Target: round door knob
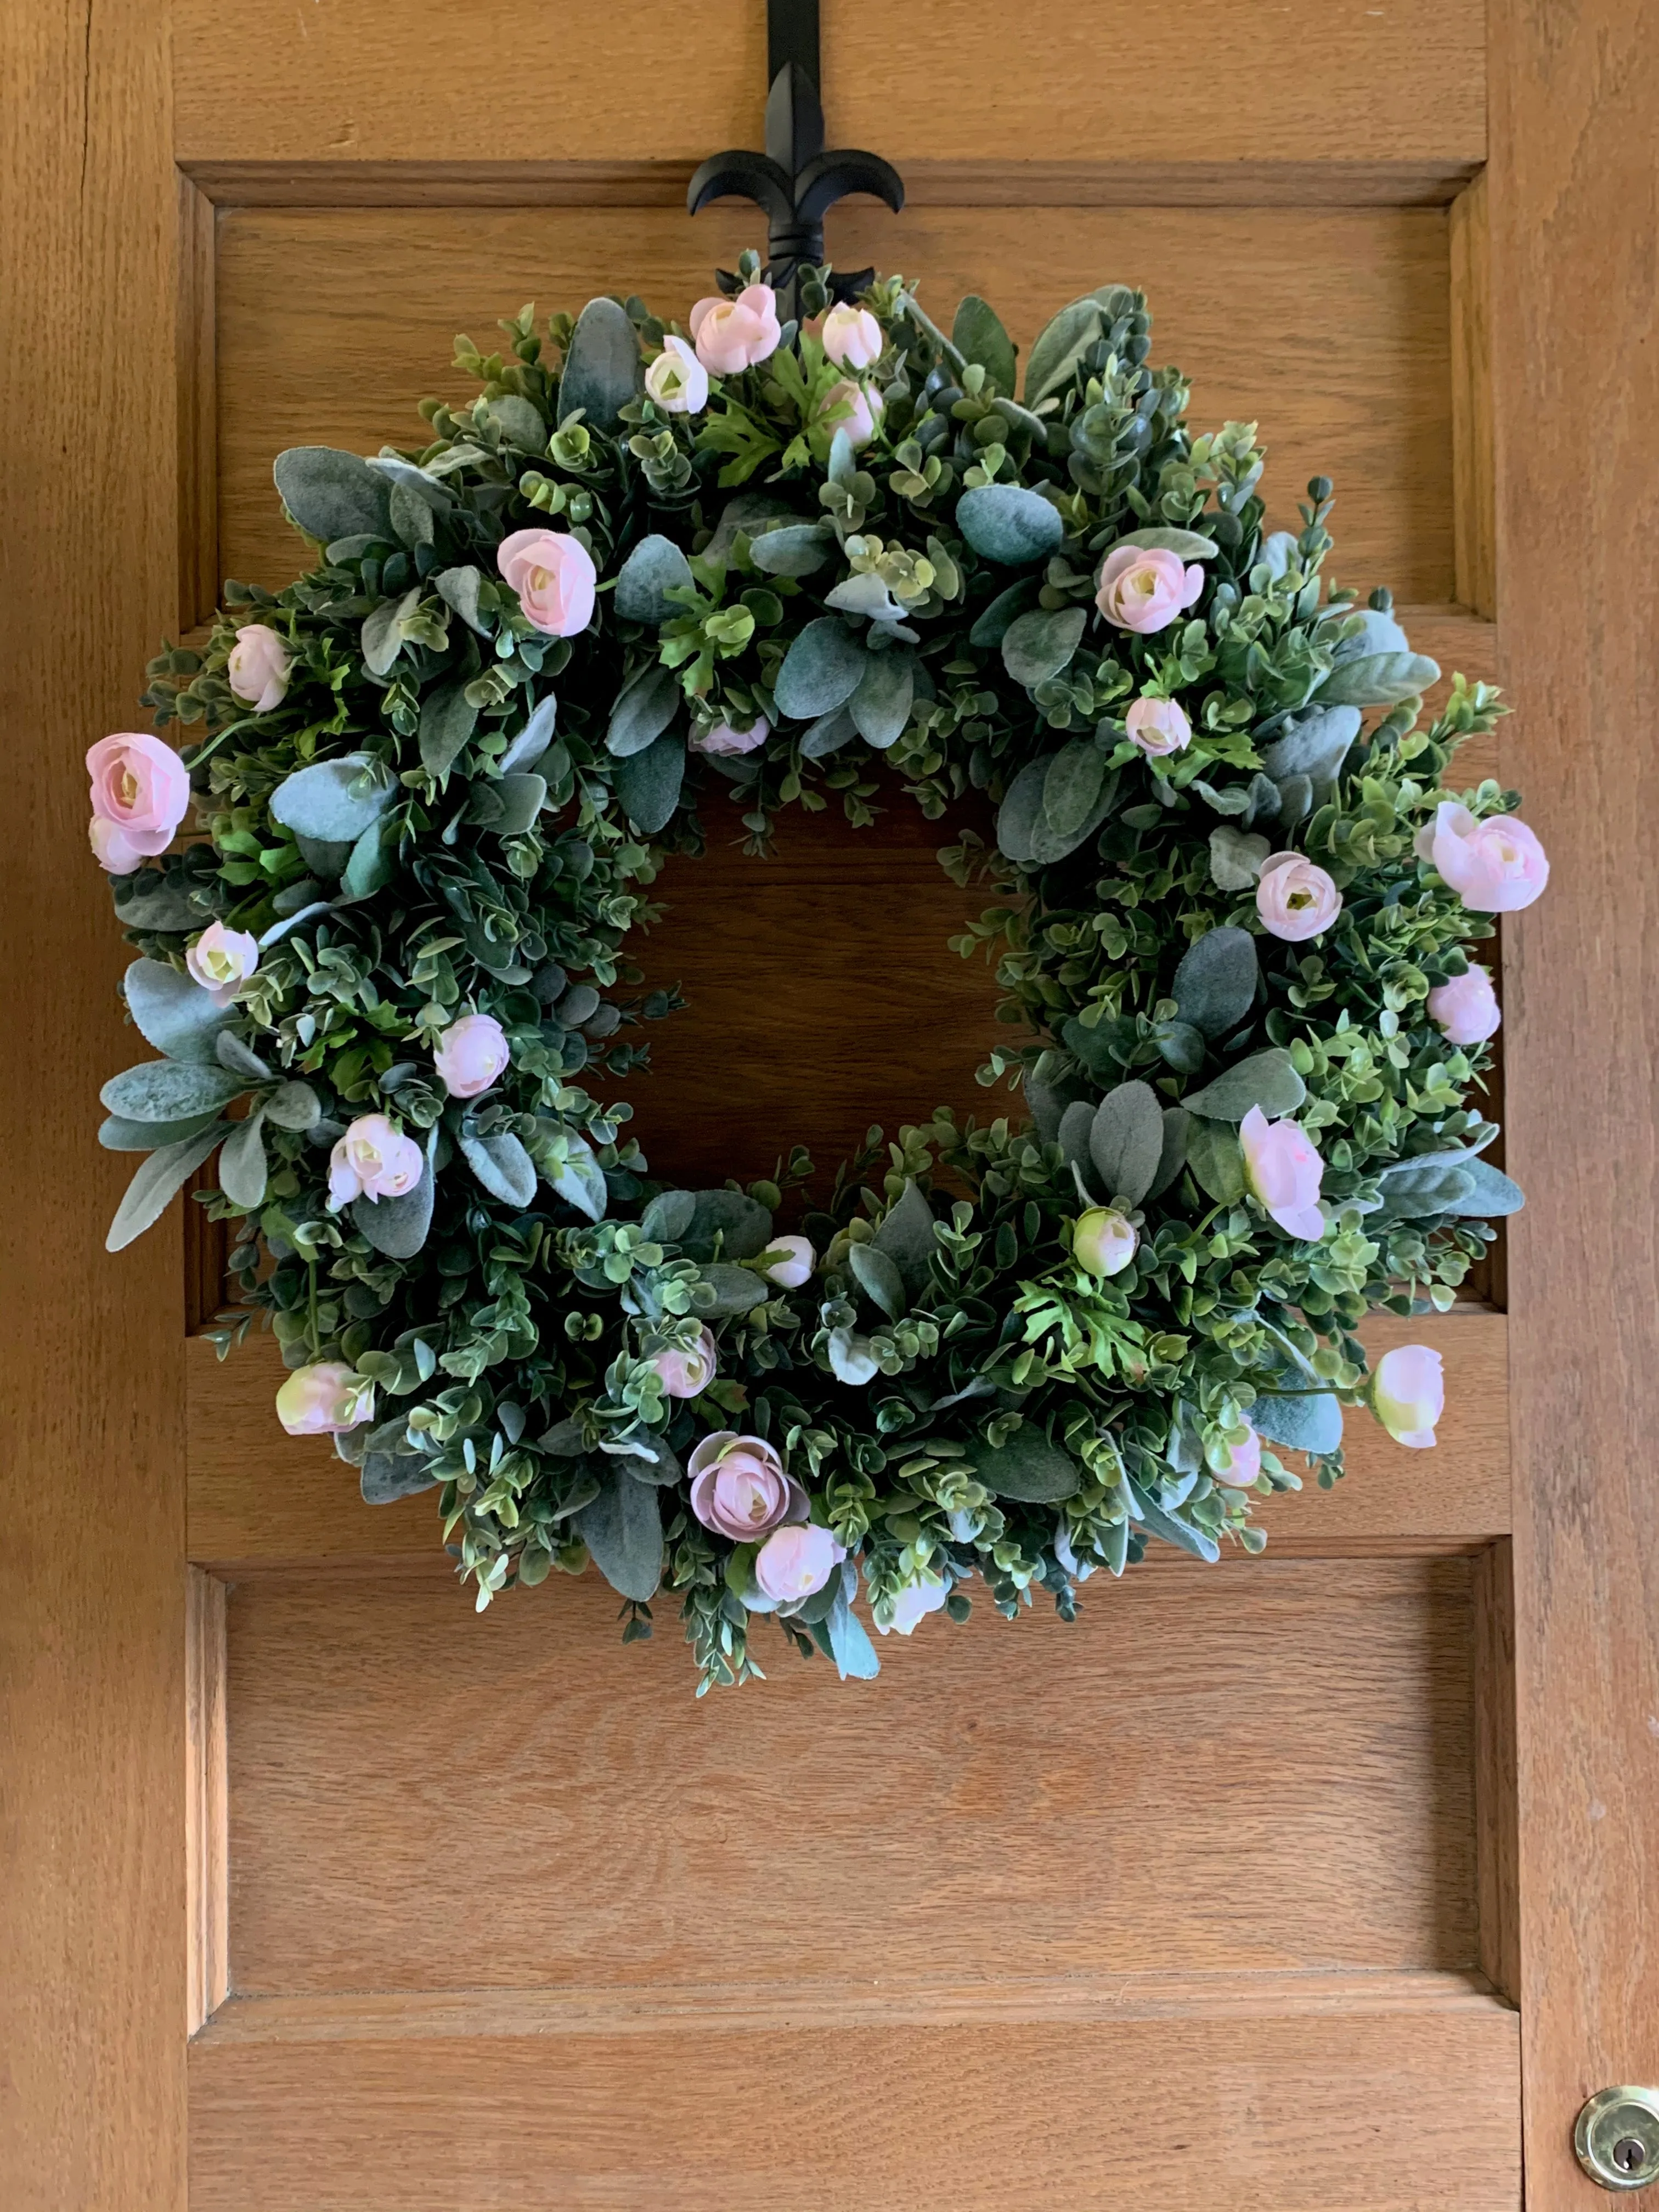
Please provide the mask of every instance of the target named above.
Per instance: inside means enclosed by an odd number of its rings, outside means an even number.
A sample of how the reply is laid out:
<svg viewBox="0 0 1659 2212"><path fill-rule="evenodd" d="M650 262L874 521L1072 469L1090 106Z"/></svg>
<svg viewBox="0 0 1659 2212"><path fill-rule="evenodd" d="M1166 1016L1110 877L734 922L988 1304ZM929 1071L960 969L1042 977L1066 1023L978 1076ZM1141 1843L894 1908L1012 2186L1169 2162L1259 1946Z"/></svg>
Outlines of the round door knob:
<svg viewBox="0 0 1659 2212"><path fill-rule="evenodd" d="M1585 2104L1579 2113L1574 2132L1575 2149L1583 2169L1599 2185L1612 2191L1643 2189L1659 2179L1659 2091L1644 2087L1623 2086L1601 2089Z"/></svg>

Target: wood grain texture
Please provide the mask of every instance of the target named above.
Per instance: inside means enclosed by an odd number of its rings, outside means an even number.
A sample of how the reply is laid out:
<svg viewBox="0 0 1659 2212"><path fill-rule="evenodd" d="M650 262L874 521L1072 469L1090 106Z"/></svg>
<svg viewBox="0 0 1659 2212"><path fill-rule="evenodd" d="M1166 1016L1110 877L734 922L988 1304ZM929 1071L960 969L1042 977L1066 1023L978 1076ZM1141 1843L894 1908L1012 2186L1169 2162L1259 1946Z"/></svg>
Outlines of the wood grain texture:
<svg viewBox="0 0 1659 2212"><path fill-rule="evenodd" d="M1 1212L6 1231L0 1436L0 2195L10 2212L173 2212L183 2205L185 2096L183 1393L177 1227L168 1225L116 1260L103 1251L105 1228L135 1163L95 1146L97 1086L133 1054L115 988L127 957L86 844L86 746L108 729L131 726L145 659L175 615L175 196L170 167L165 11L45 1L6 12L0 210L7 268L7 339L0 356L0 402L10 428L0 465L0 714L7 762L5 866L0 870Z"/></svg>
<svg viewBox="0 0 1659 2212"><path fill-rule="evenodd" d="M547 2040L539 2037L303 2043L264 2048L204 2037L191 2051L191 2212L498 2212L555 2204L566 2212L869 2212L872 2206L948 2204L976 2212L1516 2212L1518 2202L1516 2022L1495 2005L1480 2012L1401 2015L1370 2013L1075 2023L712 2033L693 2024L680 2033ZM250 2139L262 2147L257 2172L246 2156Z"/></svg>
<svg viewBox="0 0 1659 2212"><path fill-rule="evenodd" d="M179 594L176 633L182 635L212 617L220 596L216 501L216 211L210 200L182 173L177 179L179 230L179 289L177 352L179 485L178 504Z"/></svg>
<svg viewBox="0 0 1659 2212"><path fill-rule="evenodd" d="M898 218L858 203L836 216L831 250L852 266L871 260L922 279L923 297L946 316L969 289L992 298L1022 346L1079 285L1115 278L1142 285L1153 306L1156 358L1178 361L1194 380L1195 422L1259 416L1270 455L1264 489L1273 520L1292 522L1308 477L1323 472L1336 483L1334 579L1364 589L1386 582L1402 603L1453 603L1452 454L1448 222L1444 210L916 209ZM758 231L754 211L724 203L694 226L677 210L228 209L220 216L217 280L220 556L228 574L277 587L292 575L302 544L282 520L270 465L283 445L314 441L374 452L383 441L415 444L425 434L414 407L422 394L467 395L467 381L447 366L451 332L490 340L498 318L532 299L544 314L614 285L618 268L654 307L680 314ZM1249 312L1241 312L1237 271L1249 270Z"/></svg>
<svg viewBox="0 0 1659 2212"><path fill-rule="evenodd" d="M226 1585L210 1574L191 1568L186 1588L186 1689L185 1874L189 1941L187 2027L195 2033L223 2001L228 1990L228 1752Z"/></svg>
<svg viewBox="0 0 1659 2212"><path fill-rule="evenodd" d="M1358 0L1327 0L1315 36L1297 10L1231 9L1224 0L1171 0L1152 36L1121 35L1106 21L1064 10L1030 10L1015 22L994 0L917 0L897 37L890 21L848 0L823 0L822 53L830 145L866 146L896 162L1073 161L1103 167L1182 154L1206 166L1275 160L1416 167L1481 160L1485 150L1484 28L1479 0L1407 0L1385 12ZM453 15L436 0L354 0L273 16L261 40L258 96L249 98L243 26L212 0L184 0L175 67L179 154L187 162L509 161L610 162L643 156L687 168L722 147L761 145L766 73L764 11L741 0L708 0L691 13L665 0L579 1L517 22L508 51L458 52ZM397 97L388 97L386 64L397 55Z"/></svg>
<svg viewBox="0 0 1659 2212"><path fill-rule="evenodd" d="M1474 1743L1477 1845L1479 1962L1483 1977L1506 1996L1516 2002L1521 1985L1519 1948L1520 1874L1518 1851L1513 1545L1507 1538L1487 1547L1475 1560L1473 1583L1475 1699Z"/></svg>
<svg viewBox="0 0 1659 2212"><path fill-rule="evenodd" d="M968 1625L884 1642L878 1681L851 1690L769 1635L756 1640L766 1685L697 1701L672 1602L651 1644L618 1650L614 1595L589 1579L476 1615L465 1595L436 1582L241 1583L229 1597L231 1945L239 1996L567 1986L644 1990L781 1980L829 2002L847 1980L994 1982L1005 1976L1472 1966L1475 1951L1471 1562L1252 1563L1243 1571L1146 1573L1088 1589L1079 1622L1064 1625L1046 1605L1012 1625L979 1602ZM867 1966L836 1928L849 1883L873 1908Z"/></svg>
<svg viewBox="0 0 1659 2212"><path fill-rule="evenodd" d="M1492 410L1491 270L1487 179L1484 171L1451 204L1449 213L1453 426L1455 573L1457 599L1480 616L1490 619L1496 610L1495 495Z"/></svg>
<svg viewBox="0 0 1659 2212"><path fill-rule="evenodd" d="M1653 1438L1659 1423L1659 1192L1652 1079L1659 1052L1659 900L1646 854L1659 796L1652 708L1659 592L1650 534L1659 480L1651 425L1659 413L1659 222L1651 152L1659 115L1659 62L1650 10L1632 0L1569 0L1546 13L1504 0L1492 11L1494 160L1490 175L1500 623L1519 713L1505 728L1505 767L1553 861L1547 896L1504 926L1510 1165L1530 1194L1511 1243L1522 1959L1528 2190L1550 2212L1605 2201L1575 2167L1569 2136L1581 2099L1605 2083L1659 2081L1659 1951L1650 1935L1659 1863L1659 1528L1652 1508Z"/></svg>
<svg viewBox="0 0 1659 2212"><path fill-rule="evenodd" d="M276 1425L271 1402L283 1371L273 1340L258 1334L222 1364L204 1339L187 1346L190 1425L190 1557L240 1576L292 1565L432 1558L439 1542L434 1492L373 1509L361 1503L356 1475L322 1439L288 1437ZM1269 1503L1263 1514L1276 1548L1290 1543L1314 1551L1401 1541L1424 1546L1480 1542L1510 1528L1504 1319L1474 1310L1408 1323L1378 1316L1362 1332L1374 1356L1397 1341L1429 1341L1443 1352L1449 1407L1433 1452L1400 1449L1362 1413L1350 1416L1347 1478L1328 1493L1315 1488Z"/></svg>

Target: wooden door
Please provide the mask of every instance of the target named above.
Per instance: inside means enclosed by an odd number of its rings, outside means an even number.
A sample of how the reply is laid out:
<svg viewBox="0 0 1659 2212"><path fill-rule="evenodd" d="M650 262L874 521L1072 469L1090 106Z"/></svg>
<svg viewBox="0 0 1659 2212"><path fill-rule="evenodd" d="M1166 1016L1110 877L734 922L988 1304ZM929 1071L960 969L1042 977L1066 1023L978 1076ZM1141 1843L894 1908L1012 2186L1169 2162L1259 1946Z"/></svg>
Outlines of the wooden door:
<svg viewBox="0 0 1659 2212"><path fill-rule="evenodd" d="M273 15L182 0L172 17L64 2L17 27L5 226L23 307L6 360L7 911L6 1596L0 2181L27 2212L593 2206L1492 2208L1595 2202L1570 2148L1578 2104L1603 2082L1659 2079L1659 1973L1640 1918L1659 1802L1659 1543L1645 1503L1655 1393L1651 765L1639 680L1651 678L1656 67L1634 0L1283 9L825 5L824 71L830 136L895 160L912 195L901 219L858 203L831 217L831 254L919 274L934 303L982 290L1024 340L1055 304L1106 278L1151 292L1158 353L1192 371L1198 416L1260 415L1281 517L1316 469L1337 480L1341 577L1392 584L1425 650L1508 685L1519 709L1495 755L1555 858L1550 899L1504 931L1509 1164L1531 1193L1502 1276L1438 1327L1454 1408L1432 1455L1364 1443L1340 1491L1281 1504L1266 1561L1141 1567L1066 1627L1037 1618L917 1638L865 1686L806 1669L696 1705L674 1636L619 1652L608 1592L560 1581L475 1617L435 1557L429 1500L370 1513L325 1451L272 1434L269 1355L212 1358L212 1258L167 1229L113 1262L100 1249L120 1170L91 1146L93 1092L120 1056L118 942L82 850L81 750L130 712L151 641L201 619L222 573L276 584L294 564L268 474L283 444L410 440L413 398L452 388L447 337L622 283L679 310L759 228L743 207L685 219L684 179L706 152L759 141L765 55L760 0L483 12L357 0ZM650 955L697 1003L660 1058L700 1113L650 1136L664 1168L769 1170L780 1127L830 1161L878 1121L973 1098L988 987L942 948L962 908L902 804L861 838L793 822L773 862L720 850L665 887L679 904ZM779 988L760 1037L743 1029L731 979L758 945ZM735 1116L714 1072L739 1054L753 1084Z"/></svg>

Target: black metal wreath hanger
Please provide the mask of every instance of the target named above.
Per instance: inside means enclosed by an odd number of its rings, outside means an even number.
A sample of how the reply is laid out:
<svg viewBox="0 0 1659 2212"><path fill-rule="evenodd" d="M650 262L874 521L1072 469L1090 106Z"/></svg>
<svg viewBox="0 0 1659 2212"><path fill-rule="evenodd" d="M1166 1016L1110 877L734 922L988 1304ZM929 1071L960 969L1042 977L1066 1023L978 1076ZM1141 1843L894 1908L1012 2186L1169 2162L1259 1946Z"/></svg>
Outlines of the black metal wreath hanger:
<svg viewBox="0 0 1659 2212"><path fill-rule="evenodd" d="M823 218L830 207L851 193L866 193L881 199L896 214L904 204L904 185L896 169L880 156L859 149L823 150L824 125L820 94L818 0L768 0L769 81L764 154L735 149L705 159L690 182L687 205L693 216L717 198L744 197L756 203L768 216L769 276L787 314L797 313L799 269L823 263ZM838 298L851 297L870 283L872 270L836 274L830 287Z"/></svg>

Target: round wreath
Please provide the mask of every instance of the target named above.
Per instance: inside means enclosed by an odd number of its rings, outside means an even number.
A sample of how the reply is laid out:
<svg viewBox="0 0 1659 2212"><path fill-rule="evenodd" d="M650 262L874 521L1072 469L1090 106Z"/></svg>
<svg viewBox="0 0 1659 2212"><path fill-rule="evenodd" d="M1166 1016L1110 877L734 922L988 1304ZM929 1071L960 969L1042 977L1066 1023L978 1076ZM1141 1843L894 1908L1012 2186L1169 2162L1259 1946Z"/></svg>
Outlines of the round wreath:
<svg viewBox="0 0 1659 2212"><path fill-rule="evenodd" d="M368 459L310 447L279 457L275 482L316 563L280 594L232 583L207 649L155 660L144 703L198 736L180 752L143 733L93 746L94 842L138 958L125 979L131 1016L161 1054L106 1085L106 1145L147 1152L110 1231L112 1249L142 1231L216 1147L211 1216L236 1223L232 1271L293 1369L276 1401L289 1431L331 1432L371 1502L439 1486L444 1532L478 1599L596 1562L642 1636L659 1584L677 1594L704 1686L744 1678L757 1615L854 1676L876 1669L858 1601L883 1632L967 1609L975 1572L1010 1617L1042 1585L1066 1618L1091 1571L1121 1572L1153 1536L1212 1560L1225 1540L1261 1550L1255 1499L1300 1484L1272 1443L1339 1476L1343 1406L1366 1403L1402 1443L1431 1444L1443 1392L1431 1349L1393 1350L1371 1375L1354 1333L1368 1310L1440 1310L1521 1194L1479 1155L1497 1131L1470 1103L1499 1019L1487 974L1464 950L1544 886L1544 854L1498 786L1446 787L1454 748L1501 711L1490 688L1458 678L1432 727L1418 726L1434 664L1412 653L1387 596L1327 588L1328 481L1310 483L1299 532L1264 535L1255 426L1190 435L1180 372L1152 369L1144 296L1111 285L1066 305L1034 342L1017 400L1014 346L985 301L964 300L946 338L896 276L836 304L829 270L805 272L797 327L749 257L681 330L608 297L537 332L531 308L505 324L507 353L455 352L483 391L470 408L423 402L430 443ZM773 1182L691 1193L653 1184L615 1091L672 994L641 994L625 948L665 853L702 849L701 797L735 787L757 846L792 801L868 821L878 756L933 818L972 791L998 805L995 849L967 832L941 859L997 896L960 945L995 957L1009 1024L981 1079L1023 1090L1030 1117L905 1127L787 1234L775 1224L811 1164L787 1153ZM193 800L206 841L168 849Z"/></svg>

